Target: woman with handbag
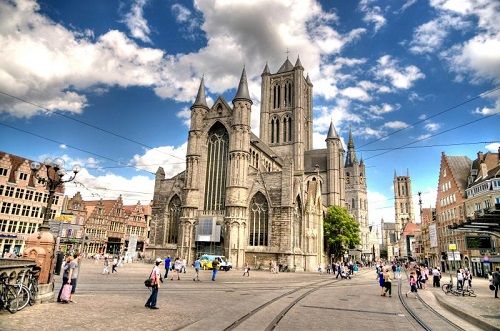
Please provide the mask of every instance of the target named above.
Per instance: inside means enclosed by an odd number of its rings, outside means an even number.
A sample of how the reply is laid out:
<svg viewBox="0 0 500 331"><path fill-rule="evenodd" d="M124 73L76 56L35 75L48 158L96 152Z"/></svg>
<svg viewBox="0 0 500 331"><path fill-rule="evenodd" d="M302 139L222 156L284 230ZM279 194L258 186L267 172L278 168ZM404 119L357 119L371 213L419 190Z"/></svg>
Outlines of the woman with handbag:
<svg viewBox="0 0 500 331"><path fill-rule="evenodd" d="M70 288L69 290L71 294L72 284L72 276L73 270L76 266L72 262L74 258L70 255L69 254L66 258L63 270L63 275L62 284L57 298L57 302L64 303L68 303L70 300L70 298L66 296L67 290L68 284ZM65 294L62 298L63 289ZM66 290L65 288L66 285Z"/></svg>
<svg viewBox="0 0 500 331"><path fill-rule="evenodd" d="M161 277L161 274L159 266L161 264L162 260L161 258L157 258L155 262L155 266L152 271L150 275L151 283L151 294L147 301L145 305L145 307L152 309L160 309L155 305L157 304L157 300L158 292L160 285L159 283L163 281Z"/></svg>

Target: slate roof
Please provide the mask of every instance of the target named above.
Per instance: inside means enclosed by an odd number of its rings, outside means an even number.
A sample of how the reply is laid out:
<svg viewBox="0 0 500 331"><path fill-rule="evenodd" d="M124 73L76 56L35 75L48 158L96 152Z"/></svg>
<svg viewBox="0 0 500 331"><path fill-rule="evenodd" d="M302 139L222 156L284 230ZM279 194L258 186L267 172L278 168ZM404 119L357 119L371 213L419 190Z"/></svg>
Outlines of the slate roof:
<svg viewBox="0 0 500 331"><path fill-rule="evenodd" d="M258 137L252 132L251 131L251 135L250 139L252 144L253 145L258 149L274 160L281 166L283 165L283 162L281 158L277 156L277 154L266 144Z"/></svg>
<svg viewBox="0 0 500 331"><path fill-rule="evenodd" d="M294 68L293 64L292 64L288 58L287 58L280 68L279 69L277 73L281 73L289 71L292 71Z"/></svg>
<svg viewBox="0 0 500 331"><path fill-rule="evenodd" d="M318 171L323 172L327 170L327 161L328 149L317 149L304 152L304 168L305 172L312 172L316 170L316 165L320 166Z"/></svg>

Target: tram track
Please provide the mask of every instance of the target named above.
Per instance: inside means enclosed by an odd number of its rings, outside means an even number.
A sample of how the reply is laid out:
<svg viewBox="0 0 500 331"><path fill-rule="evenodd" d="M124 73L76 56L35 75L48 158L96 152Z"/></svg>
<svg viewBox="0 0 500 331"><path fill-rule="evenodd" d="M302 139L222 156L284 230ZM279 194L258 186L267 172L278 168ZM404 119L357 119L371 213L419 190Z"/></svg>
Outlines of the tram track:
<svg viewBox="0 0 500 331"><path fill-rule="evenodd" d="M402 291L402 282L399 278L398 287L398 296L400 301L402 305L411 317L426 331L437 330L441 329L441 327L437 328L433 328L428 321L424 321L424 319L420 316L416 312L413 308L411 308L407 301L403 296ZM439 313L433 308L428 304L417 294L416 297L421 304L430 312L444 322L454 330L461 330L466 331L464 329L447 318Z"/></svg>

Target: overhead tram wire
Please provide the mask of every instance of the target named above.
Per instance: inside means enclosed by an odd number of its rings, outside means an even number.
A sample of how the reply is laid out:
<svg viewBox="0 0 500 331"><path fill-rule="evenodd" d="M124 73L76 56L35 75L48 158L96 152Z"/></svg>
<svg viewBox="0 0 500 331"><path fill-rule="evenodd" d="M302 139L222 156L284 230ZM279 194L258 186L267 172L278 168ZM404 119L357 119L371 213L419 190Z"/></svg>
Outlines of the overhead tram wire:
<svg viewBox="0 0 500 331"><path fill-rule="evenodd" d="M417 139L413 141L403 145L393 148L392 148L381 153L376 154L372 156L365 158L365 160L372 159L372 158L386 154L392 151L403 149L408 146L437 136L469 125L478 122L496 115L499 115L500 113L492 113L494 114L487 115L481 118L471 121L462 124L452 128L442 131L420 139Z"/></svg>
<svg viewBox="0 0 500 331"><path fill-rule="evenodd" d="M455 109L461 106L478 99L494 92L500 89L500 85L494 88L481 93L460 103L445 109L444 110L425 118L412 123L408 126L391 132L386 135L380 137L370 142L368 142L358 147L361 148L369 145L393 135L400 132L413 127L428 120Z"/></svg>
<svg viewBox="0 0 500 331"><path fill-rule="evenodd" d="M146 144L111 131L100 127L96 125L83 121L67 115L59 111L55 110L50 110L47 108L30 101L10 94L2 91L0 91L0 95L1 94L6 96L28 104L44 110L50 113L53 113L60 116L73 121L103 132L144 147L150 150L153 150L164 154L169 156L183 160L184 159L175 155L158 150L153 147Z"/></svg>
<svg viewBox="0 0 500 331"><path fill-rule="evenodd" d="M33 132L9 125L0 121L0 125L18 131L34 136L38 138L52 142L61 145L59 144L63 144L65 145L69 148L77 150L81 152L83 152L115 163L120 165L124 165L125 164L121 162L106 156L89 151L75 146L69 145L59 141L43 136ZM136 169L146 172L150 174L155 175L153 172L143 169L139 167L135 166Z"/></svg>
<svg viewBox="0 0 500 331"><path fill-rule="evenodd" d="M443 147L456 146L471 145L498 143L498 140L492 140L494 141L490 141L468 142L455 143L443 144L424 145L420 146L408 146L400 148L398 149L417 149L422 148ZM394 148L380 148L376 149L361 149L358 151L363 152L367 152L382 151L391 150Z"/></svg>

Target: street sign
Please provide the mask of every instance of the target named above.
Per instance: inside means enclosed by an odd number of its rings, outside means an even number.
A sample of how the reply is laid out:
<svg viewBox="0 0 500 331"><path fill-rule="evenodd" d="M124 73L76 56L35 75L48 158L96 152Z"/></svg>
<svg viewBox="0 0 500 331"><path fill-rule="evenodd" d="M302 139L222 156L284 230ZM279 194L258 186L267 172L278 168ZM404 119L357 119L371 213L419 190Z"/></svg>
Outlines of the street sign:
<svg viewBox="0 0 500 331"><path fill-rule="evenodd" d="M456 251L447 251L448 261L459 261L461 260L460 256L460 252Z"/></svg>
<svg viewBox="0 0 500 331"><path fill-rule="evenodd" d="M450 251L454 251L458 249L457 248L456 244L449 244L449 249Z"/></svg>

